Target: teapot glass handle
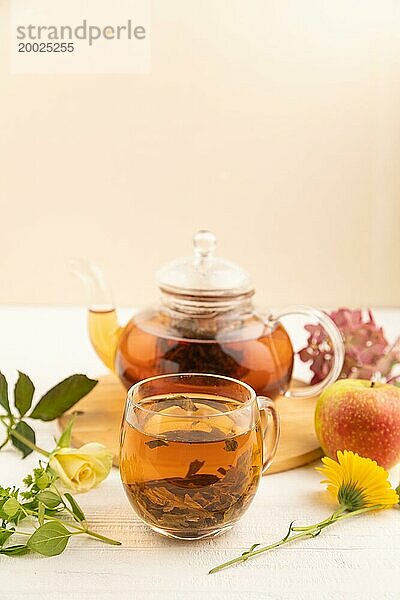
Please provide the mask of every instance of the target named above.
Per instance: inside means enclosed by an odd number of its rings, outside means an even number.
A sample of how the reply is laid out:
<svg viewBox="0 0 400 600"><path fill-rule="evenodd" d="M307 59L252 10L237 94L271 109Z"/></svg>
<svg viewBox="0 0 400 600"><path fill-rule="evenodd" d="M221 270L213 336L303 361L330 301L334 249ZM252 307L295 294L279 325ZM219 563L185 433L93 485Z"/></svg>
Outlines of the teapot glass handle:
<svg viewBox="0 0 400 600"><path fill-rule="evenodd" d="M296 314L310 316L318 320L330 338L333 350L333 362L331 370L328 374L321 382L304 387L293 387L284 394L288 397L309 397L318 395L324 388L335 381L339 376L341 372L344 360L345 352L343 340L340 332L331 318L325 313L317 309L305 306L292 306L274 315L272 320L278 320L285 316Z"/></svg>

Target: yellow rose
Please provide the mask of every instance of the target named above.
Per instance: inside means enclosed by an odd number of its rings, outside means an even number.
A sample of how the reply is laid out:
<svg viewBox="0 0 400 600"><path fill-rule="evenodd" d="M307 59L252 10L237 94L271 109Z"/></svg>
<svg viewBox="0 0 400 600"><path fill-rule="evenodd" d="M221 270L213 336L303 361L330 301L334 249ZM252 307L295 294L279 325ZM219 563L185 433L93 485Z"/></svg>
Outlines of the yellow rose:
<svg viewBox="0 0 400 600"><path fill-rule="evenodd" d="M99 485L108 475L111 469L113 455L106 447L101 444L93 442L85 444L79 448L60 448L53 453L49 461L49 466L60 479L64 486L78 492L85 492Z"/></svg>

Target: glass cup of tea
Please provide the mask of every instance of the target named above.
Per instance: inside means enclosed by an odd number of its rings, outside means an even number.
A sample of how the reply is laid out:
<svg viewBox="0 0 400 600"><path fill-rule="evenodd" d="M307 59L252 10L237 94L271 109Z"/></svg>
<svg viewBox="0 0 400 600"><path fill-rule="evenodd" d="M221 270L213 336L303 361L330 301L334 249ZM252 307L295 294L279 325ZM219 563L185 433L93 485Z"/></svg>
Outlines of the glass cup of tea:
<svg viewBox="0 0 400 600"><path fill-rule="evenodd" d="M131 387L128 393L121 430L120 473L126 493L137 515L156 532L173 538L191 540L214 536L232 527L248 508L256 492L261 476L269 466L275 454L279 438L279 418L272 402L266 397L258 397L250 386L235 379L216 375L184 373L158 376L143 380Z"/></svg>

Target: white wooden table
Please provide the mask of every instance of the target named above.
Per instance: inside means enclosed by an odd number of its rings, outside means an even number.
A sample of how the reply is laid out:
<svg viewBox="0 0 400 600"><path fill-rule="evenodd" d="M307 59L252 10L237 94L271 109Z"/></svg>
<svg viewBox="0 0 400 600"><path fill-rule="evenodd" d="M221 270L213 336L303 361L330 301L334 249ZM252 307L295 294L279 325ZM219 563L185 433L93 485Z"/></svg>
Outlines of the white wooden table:
<svg viewBox="0 0 400 600"><path fill-rule="evenodd" d="M319 537L282 548L215 575L207 575L209 568L242 552L255 542L270 542L280 538L291 520L296 519L305 524L312 523L330 514L335 508L319 483L320 476L312 466L265 477L248 512L235 528L219 538L191 543L168 540L149 530L134 514L124 495L116 468L101 487L79 498L94 529L121 541L122 547L107 546L90 539L73 539L65 553L57 557L45 558L33 555L17 558L0 557L0 599L78 599L135 599L190 600L215 598L219 600L286 599L319 599L384 600L400 598L400 510L390 510L346 521L323 532ZM63 377L82 371L93 377L105 371L93 351L86 336L85 313L84 309L28 308L1 307L0 312L0 369L10 377L18 369L28 373L42 393ZM23 476L36 464L37 457L31 455L23 462L12 449L0 452L0 481L3 485L20 483ZM376 315L391 338L400 331L400 311L377 311ZM40 424L39 445L51 448L56 426ZM390 475L397 484L399 472L397 467Z"/></svg>

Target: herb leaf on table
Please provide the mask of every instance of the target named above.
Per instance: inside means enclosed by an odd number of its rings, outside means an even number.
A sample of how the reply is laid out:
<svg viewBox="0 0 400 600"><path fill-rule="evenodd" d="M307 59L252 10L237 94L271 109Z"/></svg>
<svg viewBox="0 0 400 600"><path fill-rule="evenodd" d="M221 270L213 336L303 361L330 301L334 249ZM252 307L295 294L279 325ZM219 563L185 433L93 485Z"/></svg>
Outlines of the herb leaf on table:
<svg viewBox="0 0 400 600"><path fill-rule="evenodd" d="M61 522L46 522L37 529L28 540L27 545L29 549L45 556L55 556L60 554L65 550L71 534Z"/></svg>
<svg viewBox="0 0 400 600"><path fill-rule="evenodd" d="M97 380L91 380L86 375L78 374L69 377L61 382L51 389L42 397L34 408L29 417L33 419L39 419L43 421L50 421L60 416L69 409L92 390L97 383Z"/></svg>
<svg viewBox="0 0 400 600"><path fill-rule="evenodd" d="M22 418L31 407L35 388L31 380L28 376L23 373L19 371L19 376L16 384L14 390L14 402L17 409Z"/></svg>
<svg viewBox="0 0 400 600"><path fill-rule="evenodd" d="M6 379L2 373L0 371L0 404L6 411L9 416L11 414L8 396L8 385Z"/></svg>
<svg viewBox="0 0 400 600"><path fill-rule="evenodd" d="M35 387L29 376L19 371L18 378L14 388L14 406L10 405L7 380L0 371L0 406L6 411L0 417L0 423L6 428L6 436L0 446L0 450L10 442L15 448L21 452L23 459L35 450L47 456L49 454L36 446L36 437L33 428L26 422L26 418L45 421L50 421L59 417L66 411L71 408L97 385L98 381L91 379L82 374L75 374L65 379L49 390L32 406L34 398ZM61 436L58 444L59 448L70 446L71 437L72 421Z"/></svg>
<svg viewBox="0 0 400 600"><path fill-rule="evenodd" d="M36 440L36 436L34 431L31 426L24 421L19 421L12 430L13 431L20 434L21 436L35 445ZM26 444L26 442L22 441L16 437L14 437L11 432L11 441L14 447L21 451L22 455L22 458L24 458L33 452L33 447Z"/></svg>
<svg viewBox="0 0 400 600"><path fill-rule="evenodd" d="M45 467L41 465L24 479L25 488L21 490L13 487L4 488L0 486L0 554L8 556L18 556L31 552L35 552L47 557L61 554L66 548L71 537L77 535L87 535L108 544L121 545L118 541L106 537L89 529L84 513L75 499L70 493L61 494L55 485L56 477L46 471ZM11 543L15 537L18 542L22 536L27 537L26 544L16 543Z"/></svg>

